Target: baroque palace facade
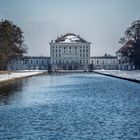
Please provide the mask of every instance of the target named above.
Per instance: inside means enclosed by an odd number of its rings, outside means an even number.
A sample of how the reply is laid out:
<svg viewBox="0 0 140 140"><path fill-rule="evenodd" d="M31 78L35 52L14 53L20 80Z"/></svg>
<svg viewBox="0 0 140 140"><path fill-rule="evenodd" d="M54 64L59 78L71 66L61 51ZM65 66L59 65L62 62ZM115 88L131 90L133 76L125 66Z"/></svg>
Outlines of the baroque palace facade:
<svg viewBox="0 0 140 140"><path fill-rule="evenodd" d="M50 51L51 65L53 70L78 70L76 69L83 70L88 70L88 66L90 63L90 47L91 43L86 41L87 40L82 39L79 35L76 35L72 33L69 33L64 35L60 37L58 37L54 42L53 39L50 43Z"/></svg>
<svg viewBox="0 0 140 140"><path fill-rule="evenodd" d="M13 60L10 62L7 69L10 70L47 70L51 68L53 71L62 70L88 70L92 67L93 70L101 69L112 70L131 70L135 69L135 65L123 61L123 57L122 55L123 49L125 49L132 44L127 44L121 48L116 52L116 56L112 56L105 54L104 56L92 57L90 55L90 48L91 42L89 42L82 38L80 36L73 33L68 33L66 34L61 36L54 40L51 40L50 45L50 57L36 56L25 56L19 59Z"/></svg>

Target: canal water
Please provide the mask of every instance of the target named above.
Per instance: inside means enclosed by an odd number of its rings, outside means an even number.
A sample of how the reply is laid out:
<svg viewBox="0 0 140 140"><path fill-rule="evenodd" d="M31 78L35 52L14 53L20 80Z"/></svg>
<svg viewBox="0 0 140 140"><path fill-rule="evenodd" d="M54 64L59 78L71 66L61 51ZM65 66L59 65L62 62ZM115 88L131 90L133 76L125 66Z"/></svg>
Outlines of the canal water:
<svg viewBox="0 0 140 140"><path fill-rule="evenodd" d="M75 73L71 74L57 74L37 76L6 84L0 86L0 140L71 140L140 140L140 84L118 79L100 75L92 73Z"/></svg>

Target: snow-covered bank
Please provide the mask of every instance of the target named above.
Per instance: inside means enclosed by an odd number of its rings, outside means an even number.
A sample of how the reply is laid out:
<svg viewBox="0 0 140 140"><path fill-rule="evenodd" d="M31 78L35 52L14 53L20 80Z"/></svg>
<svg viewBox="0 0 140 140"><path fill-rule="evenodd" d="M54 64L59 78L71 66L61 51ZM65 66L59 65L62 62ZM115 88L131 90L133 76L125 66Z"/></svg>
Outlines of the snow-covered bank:
<svg viewBox="0 0 140 140"><path fill-rule="evenodd" d="M32 76L40 74L43 74L45 72L43 71L38 71L34 70L36 71L20 71L3 74L0 74L0 83L1 83L13 80L26 77Z"/></svg>
<svg viewBox="0 0 140 140"><path fill-rule="evenodd" d="M140 82L140 70L130 71L126 71L112 70L95 70L95 72L102 74L103 74L116 77L124 79L133 81Z"/></svg>

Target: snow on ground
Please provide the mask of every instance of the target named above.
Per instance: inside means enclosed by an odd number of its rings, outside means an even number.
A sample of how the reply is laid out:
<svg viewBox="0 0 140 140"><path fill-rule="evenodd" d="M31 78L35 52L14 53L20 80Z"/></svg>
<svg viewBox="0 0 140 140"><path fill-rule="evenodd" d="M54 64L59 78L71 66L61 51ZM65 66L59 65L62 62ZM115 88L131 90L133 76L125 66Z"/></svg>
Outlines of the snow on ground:
<svg viewBox="0 0 140 140"><path fill-rule="evenodd" d="M134 80L132 79L137 80L139 80L140 82L140 70L128 71L113 70L112 70L95 70L95 72L103 73L104 74L108 74L114 76L125 78L130 79Z"/></svg>
<svg viewBox="0 0 140 140"><path fill-rule="evenodd" d="M18 78L26 77L35 75L43 73L45 71L34 70L36 71L22 71L12 72L8 74L9 73L4 74L0 74L0 82L2 82L13 79Z"/></svg>

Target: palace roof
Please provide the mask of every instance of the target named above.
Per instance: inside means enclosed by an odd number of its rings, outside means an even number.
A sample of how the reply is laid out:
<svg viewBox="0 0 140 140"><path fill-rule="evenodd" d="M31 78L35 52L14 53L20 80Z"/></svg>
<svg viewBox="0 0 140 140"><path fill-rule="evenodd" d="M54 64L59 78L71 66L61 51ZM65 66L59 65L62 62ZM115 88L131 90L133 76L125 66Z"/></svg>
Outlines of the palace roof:
<svg viewBox="0 0 140 140"><path fill-rule="evenodd" d="M55 41L55 43L84 43L88 42L80 37L80 36L73 33L68 33L64 35L62 35L62 36L57 38Z"/></svg>

